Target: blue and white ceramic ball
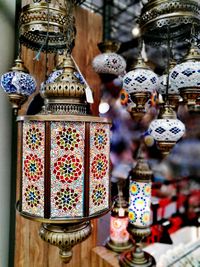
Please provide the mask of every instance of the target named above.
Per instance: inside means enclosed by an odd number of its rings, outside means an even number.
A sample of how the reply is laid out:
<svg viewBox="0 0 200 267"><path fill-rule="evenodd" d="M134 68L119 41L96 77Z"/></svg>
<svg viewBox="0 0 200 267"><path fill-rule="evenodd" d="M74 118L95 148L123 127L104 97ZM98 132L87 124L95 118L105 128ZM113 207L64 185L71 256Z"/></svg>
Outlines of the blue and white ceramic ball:
<svg viewBox="0 0 200 267"><path fill-rule="evenodd" d="M171 86L177 90L180 90L186 88L192 88L196 87L200 89L200 62L196 61L188 61L177 65L173 68L170 74L170 80Z"/></svg>
<svg viewBox="0 0 200 267"><path fill-rule="evenodd" d="M152 70L148 69L146 69L139 68L131 71L126 74L123 79L123 88L130 94L140 92L152 92L158 88L158 77Z"/></svg>
<svg viewBox="0 0 200 267"><path fill-rule="evenodd" d="M21 71L11 71L6 73L1 76L1 85L4 91L8 94L18 94L26 96L30 96L31 94L35 92L36 88L36 82L34 78L29 74Z"/></svg>
<svg viewBox="0 0 200 267"><path fill-rule="evenodd" d="M185 131L185 126L180 120L176 119L157 119L152 121L149 127L148 132L156 141L163 141L176 142L184 135Z"/></svg>

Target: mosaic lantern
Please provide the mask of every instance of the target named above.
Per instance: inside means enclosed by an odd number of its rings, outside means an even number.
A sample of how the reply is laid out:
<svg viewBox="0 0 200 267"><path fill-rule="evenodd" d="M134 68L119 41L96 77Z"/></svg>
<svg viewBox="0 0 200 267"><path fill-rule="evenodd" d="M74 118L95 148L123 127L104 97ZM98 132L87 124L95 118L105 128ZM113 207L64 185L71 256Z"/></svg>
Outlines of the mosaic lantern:
<svg viewBox="0 0 200 267"><path fill-rule="evenodd" d="M93 60L92 65L95 71L95 72L99 73L116 75L117 76L124 75L126 68L126 62L123 57L119 55L116 53L120 47L119 43L114 42L110 41L106 41L97 45L102 53L102 54L96 56Z"/></svg>
<svg viewBox="0 0 200 267"><path fill-rule="evenodd" d="M181 37L185 36L186 38L190 33L191 25L196 24L198 25L200 20L200 5L199 1L195 0L184 1L182 0L149 0L143 7L140 19L140 27L143 33L145 39L157 41L162 40L167 40L169 32L170 30L170 35L172 39Z"/></svg>
<svg viewBox="0 0 200 267"><path fill-rule="evenodd" d="M192 45L190 51L188 55L185 59L183 63L179 64L172 69L170 75L170 82L173 87L177 90L179 90L180 94L183 98L183 99L188 106L189 110L191 109L195 109L196 103L197 98L200 96L200 81L199 83L200 77L200 56L199 51L196 45L194 45L196 44Z"/></svg>
<svg viewBox="0 0 200 267"><path fill-rule="evenodd" d="M120 263L120 266L124 267L131 266L156 266L154 258L150 255L142 250L140 243L142 239L150 234L150 216L151 194L151 183L152 173L147 162L144 158L143 152L140 152L136 166L130 173L129 177L130 181L129 194L129 216L128 231L132 236L135 241L136 245L134 250L129 251L122 254L119 259Z"/></svg>
<svg viewBox="0 0 200 267"><path fill-rule="evenodd" d="M145 108L144 107L150 96L153 91L157 89L158 80L158 76L146 65L141 57L139 57L136 66L129 72L124 76L123 81L123 89L125 89L130 96L131 100L136 104L136 107L132 108L131 110L131 114L134 118L134 113L136 118L141 119L143 116L145 112Z"/></svg>
<svg viewBox="0 0 200 267"><path fill-rule="evenodd" d="M167 97L170 106L174 109L177 109L179 104L180 98L179 90L176 87L172 86L169 82L168 91L166 90L167 84L168 75L169 74L165 73L163 75L159 77L158 86L158 93L161 94L165 101ZM169 72L176 66L176 62L175 61L171 61L169 67ZM167 92L167 96L166 94Z"/></svg>
<svg viewBox="0 0 200 267"><path fill-rule="evenodd" d="M167 156L172 148L180 138L184 135L185 131L185 126L181 121L177 119L176 114L170 106L166 105L165 105L163 109L161 109L158 119L152 121L149 127L148 131L151 136L155 139L159 149L160 149L163 156Z"/></svg>
<svg viewBox="0 0 200 267"><path fill-rule="evenodd" d="M19 57L15 61L14 65L9 72L6 73L1 76L1 85L3 89L8 95L10 101L14 110L18 110L21 106L27 99L31 94L35 92L36 88L36 83L35 79L31 76L25 68L23 62Z"/></svg>
<svg viewBox="0 0 200 267"><path fill-rule="evenodd" d="M113 207L111 211L110 226L110 236L106 244L106 247L118 253L120 253L129 249L132 248L133 244L131 240L130 239L129 234L126 228L127 228L128 222L128 204L123 198L119 200L119 197L114 203Z"/></svg>
<svg viewBox="0 0 200 267"><path fill-rule="evenodd" d="M21 43L34 50L40 50L51 52L56 52L57 50L61 50L66 49L67 44L69 44L68 39L75 39L75 32L72 25L72 22L74 19L72 14L73 0L69 0L59 3L55 0L45 1L47 0L33 0L28 4L23 7L21 13L19 20L20 32L19 37ZM48 45L47 42L47 35L48 37Z"/></svg>
<svg viewBox="0 0 200 267"><path fill-rule="evenodd" d="M19 169L19 175L21 178L21 196L18 204L18 208L21 215L28 219L42 222L40 233L41 238L47 242L60 247L60 255L65 262L69 262L72 256L71 247L87 238L91 231L90 219L99 217L109 211L110 207L110 180L109 176L110 128L110 123L107 119L88 115L88 105L85 99L85 85L79 81L76 74L77 70L70 55L67 55L63 62L63 70L55 74L57 78L51 76L43 87L42 94L45 99L45 107L40 114L18 117L18 124L20 133L18 141L19 143L19 151L18 155L20 164Z"/></svg>

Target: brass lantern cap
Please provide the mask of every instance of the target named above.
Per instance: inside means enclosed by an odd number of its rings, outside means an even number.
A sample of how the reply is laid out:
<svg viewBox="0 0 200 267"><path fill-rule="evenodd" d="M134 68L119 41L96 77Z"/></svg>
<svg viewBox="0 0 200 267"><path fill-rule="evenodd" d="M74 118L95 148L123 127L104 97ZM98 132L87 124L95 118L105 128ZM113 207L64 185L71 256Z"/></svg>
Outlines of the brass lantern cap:
<svg viewBox="0 0 200 267"><path fill-rule="evenodd" d="M16 60L15 58L14 64L11 69L13 71L19 71L23 72L28 73L28 70L25 68L24 63L20 57L19 56Z"/></svg>
<svg viewBox="0 0 200 267"><path fill-rule="evenodd" d="M121 43L119 42L114 41L110 40L106 40L106 41L99 43L98 46L99 50L103 53L113 52L116 53L119 49L121 45Z"/></svg>
<svg viewBox="0 0 200 267"><path fill-rule="evenodd" d="M176 113L172 108L170 105L167 104L163 107L162 107L159 113L158 119L175 119L177 118Z"/></svg>
<svg viewBox="0 0 200 267"><path fill-rule="evenodd" d="M200 61L200 55L199 50L196 44L194 43L192 43L192 44L189 51L188 55L185 57L184 62L191 61Z"/></svg>

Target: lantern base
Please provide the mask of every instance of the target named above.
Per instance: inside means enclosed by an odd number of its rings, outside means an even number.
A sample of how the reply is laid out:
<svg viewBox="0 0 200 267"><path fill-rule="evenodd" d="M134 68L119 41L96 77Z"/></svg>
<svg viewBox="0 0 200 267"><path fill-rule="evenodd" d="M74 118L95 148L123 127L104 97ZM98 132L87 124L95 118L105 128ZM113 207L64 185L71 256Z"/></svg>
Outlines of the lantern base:
<svg viewBox="0 0 200 267"><path fill-rule="evenodd" d="M9 93L11 94L8 94L9 100L12 106L12 108L16 110L20 108L23 103L25 103L26 99L27 101L27 96L22 95L15 93L17 94L13 93Z"/></svg>
<svg viewBox="0 0 200 267"><path fill-rule="evenodd" d="M105 245L105 247L117 253L121 253L125 251L130 250L132 247L133 249L134 244L133 243L130 239L126 242L122 243L119 243L112 241L109 237Z"/></svg>
<svg viewBox="0 0 200 267"><path fill-rule="evenodd" d="M52 245L57 246L60 250L60 257L64 263L69 263L72 257L72 247L77 244L85 240L91 233L91 225L89 221L86 221L88 222L73 224L65 224L61 225L51 224L41 224L41 226L39 232L40 237L45 241L51 244Z"/></svg>
<svg viewBox="0 0 200 267"><path fill-rule="evenodd" d="M177 142L163 141L157 141L157 145L159 149L160 150L163 157L164 158L169 154L171 150L174 146L176 143Z"/></svg>
<svg viewBox="0 0 200 267"><path fill-rule="evenodd" d="M151 267L156 266L156 262L154 258L149 254L148 253L143 251L138 247L136 247L133 251L129 251L124 253L120 255L119 260L120 266L123 267Z"/></svg>

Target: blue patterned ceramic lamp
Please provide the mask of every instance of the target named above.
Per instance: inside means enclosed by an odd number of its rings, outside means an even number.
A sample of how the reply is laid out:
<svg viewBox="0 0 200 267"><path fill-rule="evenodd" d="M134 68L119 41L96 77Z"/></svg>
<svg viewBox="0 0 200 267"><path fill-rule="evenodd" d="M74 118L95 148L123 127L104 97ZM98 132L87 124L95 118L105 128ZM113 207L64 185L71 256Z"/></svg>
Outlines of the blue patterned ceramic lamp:
<svg viewBox="0 0 200 267"><path fill-rule="evenodd" d="M23 61L19 58L17 58L14 65L10 71L6 73L1 76L1 85L5 93L7 93L10 101L12 105L13 109L19 109L21 106L27 99L31 94L35 92L36 88L36 83L35 79L31 76L25 68L23 64Z"/></svg>

